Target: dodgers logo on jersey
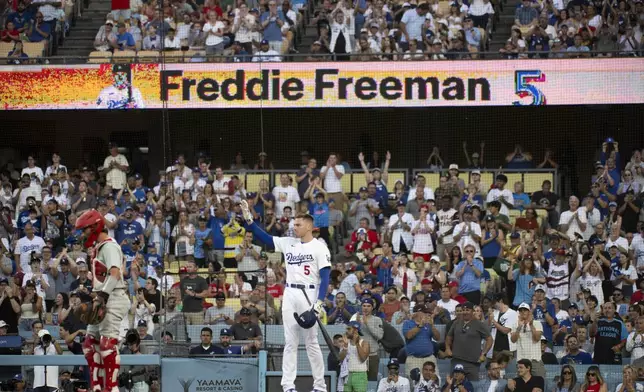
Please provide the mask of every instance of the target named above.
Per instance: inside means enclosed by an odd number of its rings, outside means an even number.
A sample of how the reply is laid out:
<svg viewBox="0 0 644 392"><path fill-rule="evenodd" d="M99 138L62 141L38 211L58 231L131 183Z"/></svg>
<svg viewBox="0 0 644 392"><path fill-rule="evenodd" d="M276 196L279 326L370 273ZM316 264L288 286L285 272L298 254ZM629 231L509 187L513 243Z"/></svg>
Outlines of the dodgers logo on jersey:
<svg viewBox="0 0 644 392"><path fill-rule="evenodd" d="M300 254L286 253L285 255L285 259L288 264L293 265L300 265L306 263L315 261L314 260L314 258L312 254Z"/></svg>

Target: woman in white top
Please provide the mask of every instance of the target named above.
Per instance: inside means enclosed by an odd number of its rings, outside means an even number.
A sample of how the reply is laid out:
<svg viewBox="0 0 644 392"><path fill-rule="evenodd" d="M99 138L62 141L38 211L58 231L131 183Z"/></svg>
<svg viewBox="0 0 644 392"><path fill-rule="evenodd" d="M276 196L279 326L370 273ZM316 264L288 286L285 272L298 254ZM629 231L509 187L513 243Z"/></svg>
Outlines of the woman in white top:
<svg viewBox="0 0 644 392"><path fill-rule="evenodd" d="M62 192L59 181L53 181L50 188L48 196L43 199L43 204L49 203L48 201L53 199L57 201L60 211L66 211L70 209L70 207L68 204L68 200L66 196Z"/></svg>
<svg viewBox="0 0 644 392"><path fill-rule="evenodd" d="M352 38L350 32L350 24L351 18L349 15L345 15L345 11L338 6L330 15L329 19L331 31L331 39L329 48L332 53L336 54L339 61L348 61L349 59L348 53L352 53Z"/></svg>
<svg viewBox="0 0 644 392"><path fill-rule="evenodd" d="M417 282L417 278L415 272L410 269L408 265L409 261L406 255L400 254L394 258L393 264L391 272L393 277L393 281L394 285L401 288L406 287L406 290L401 293L408 298L411 298L413 292L415 291L414 288ZM404 284L404 280L406 276L406 284Z"/></svg>
<svg viewBox="0 0 644 392"><path fill-rule="evenodd" d="M434 253L434 249L432 240L432 236L435 231L435 223L428 214L429 207L424 204L420 206L420 215L418 220L414 221L411 232L414 237L413 247L412 248L414 255L424 255L428 259L430 254ZM411 49L414 40L412 39L409 44Z"/></svg>
<svg viewBox="0 0 644 392"><path fill-rule="evenodd" d="M175 242L175 258L181 261L193 259L195 238L195 229L193 225L188 222L188 217L186 211L181 211L179 214L178 223L173 229L171 235Z"/></svg>
<svg viewBox="0 0 644 392"><path fill-rule="evenodd" d="M613 284L617 289L621 289L624 297L630 297L633 293L634 289L634 285L638 278L638 275L636 269L632 264L628 256L624 254L620 254L620 263L619 268L613 271Z"/></svg>
<svg viewBox="0 0 644 392"><path fill-rule="evenodd" d="M425 55L423 51L422 50L418 48L418 41L415 39L411 39L409 42L409 50L406 51L403 56L403 60L423 60L425 59Z"/></svg>
<svg viewBox="0 0 644 392"><path fill-rule="evenodd" d="M233 22L232 31L235 35L235 41L238 41L247 53L251 54L253 53L252 38L252 29L256 22L255 17L251 14L248 13L248 6L244 3L240 4Z"/></svg>
<svg viewBox="0 0 644 392"><path fill-rule="evenodd" d="M142 31L140 27L140 21L138 16L133 14L130 20L130 26L127 31L131 34L135 42L141 45L143 39L142 35Z"/></svg>
<svg viewBox="0 0 644 392"><path fill-rule="evenodd" d="M204 33L206 34L206 38L205 42L206 46L206 54L210 55L219 54L223 53L224 47L224 38L223 40L225 25L221 21L217 19L217 15L215 11L210 11L208 14L208 19L203 28Z"/></svg>
<svg viewBox="0 0 644 392"><path fill-rule="evenodd" d="M473 0L470 4L468 11L468 13L473 22L473 26L485 29L487 29L489 18L491 16L495 13L492 5L489 0Z"/></svg>
<svg viewBox="0 0 644 392"><path fill-rule="evenodd" d="M158 253L164 255L169 252L169 243L168 239L170 231L170 224L164 219L163 212L160 208L156 210L145 230L146 244L154 244L154 245Z"/></svg>
<svg viewBox="0 0 644 392"><path fill-rule="evenodd" d="M604 302L604 297L602 287L602 282L604 279L604 275L599 263L596 259L591 258L582 269L582 277L580 280L580 284L583 289L588 289L598 300L598 305L602 305Z"/></svg>
<svg viewBox="0 0 644 392"><path fill-rule="evenodd" d="M145 298L145 288L140 287L137 291L134 297L130 311L133 316L133 324L135 327L138 325L139 321L143 320L147 322L148 334L153 335L155 326L153 320L153 316L156 311L156 307L153 303L149 303Z"/></svg>

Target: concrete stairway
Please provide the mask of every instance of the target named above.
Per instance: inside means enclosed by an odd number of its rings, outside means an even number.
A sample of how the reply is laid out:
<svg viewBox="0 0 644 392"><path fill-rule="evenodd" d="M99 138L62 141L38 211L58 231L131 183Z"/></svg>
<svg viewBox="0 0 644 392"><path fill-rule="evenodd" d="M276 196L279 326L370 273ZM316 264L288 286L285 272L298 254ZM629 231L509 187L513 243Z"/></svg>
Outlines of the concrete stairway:
<svg viewBox="0 0 644 392"><path fill-rule="evenodd" d="M94 50L93 43L98 30L105 21L107 15L111 9L111 0L91 0L89 6L81 13L81 17L77 19L76 23L70 30L68 37L66 37L63 46L58 47L58 56L88 56L89 53Z"/></svg>

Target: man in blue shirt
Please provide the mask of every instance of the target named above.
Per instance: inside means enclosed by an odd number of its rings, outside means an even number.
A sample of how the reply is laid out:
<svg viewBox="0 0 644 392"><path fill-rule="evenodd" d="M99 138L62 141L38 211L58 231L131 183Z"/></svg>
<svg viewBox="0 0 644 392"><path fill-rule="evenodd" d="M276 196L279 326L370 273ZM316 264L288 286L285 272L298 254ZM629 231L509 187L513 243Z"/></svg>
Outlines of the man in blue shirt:
<svg viewBox="0 0 644 392"><path fill-rule="evenodd" d="M211 229L206 226L207 220L205 216L201 215L198 219L198 225L195 231L194 257L196 263L199 268L206 268L206 256L206 249L210 248L213 242L211 235Z"/></svg>
<svg viewBox="0 0 644 392"><path fill-rule="evenodd" d="M131 205L127 205L124 213L122 217L120 217L118 224L115 230L115 239L120 245L124 245L125 241L129 239L133 242L137 237L142 244L143 242L143 229L140 223L134 220L135 216L134 211Z"/></svg>
<svg viewBox="0 0 644 392"><path fill-rule="evenodd" d="M143 185L143 179L141 175L137 173L134 177L136 185L133 192L134 197L138 200L145 200L149 188ZM120 47L123 40L123 36L121 34L121 28L119 28L119 33L117 36L117 41ZM124 27L123 30L125 34L129 35L129 38L132 38L132 46L135 46L134 40L131 34L125 31ZM128 44L130 43L126 36L125 40L128 40Z"/></svg>
<svg viewBox="0 0 644 392"><path fill-rule="evenodd" d="M545 285L540 284L535 287L531 309L532 307L533 317L535 321L541 321L543 328L543 335L548 341L552 341L553 333L553 329L558 327L554 305L547 300L545 296Z"/></svg>
<svg viewBox="0 0 644 392"><path fill-rule="evenodd" d="M406 342L405 347L407 354L407 358L405 363L407 372L411 372L412 369L417 368L422 371L423 365L427 360L436 364L436 358L434 355L434 346L431 339L440 340L440 334L434 325L434 319L431 314L431 309L423 303L415 306L413 310L413 315L410 320L406 320L403 324L402 333Z"/></svg>
<svg viewBox="0 0 644 392"><path fill-rule="evenodd" d="M261 15L260 22L264 32L263 37L264 40L268 41L270 49L280 53L282 52L282 28L285 22L285 18L281 10L278 9L277 4L277 0L269 0L268 4L269 10Z"/></svg>
<svg viewBox="0 0 644 392"><path fill-rule="evenodd" d="M135 41L133 37L130 33L126 31L126 27L124 23L118 23L117 41L118 49L122 51L125 50L135 50ZM137 178L138 176L140 180L140 175L137 174ZM138 187L138 180L137 185Z"/></svg>
<svg viewBox="0 0 644 392"><path fill-rule="evenodd" d="M356 309L352 306L347 303L346 296L344 292L338 292L335 296L335 307L328 312L327 324L348 324L351 318L356 311Z"/></svg>
<svg viewBox="0 0 644 392"><path fill-rule="evenodd" d="M309 206L309 210L310 214L314 217L314 226L320 229L320 236L324 239L327 244L330 244L329 231L329 206L326 200L326 195L320 191L315 198L315 203L313 203Z"/></svg>
<svg viewBox="0 0 644 392"><path fill-rule="evenodd" d="M24 236L24 228L27 223L31 223L34 229L35 235L40 235L40 231L42 219L40 218L41 214L37 206L35 198L36 197L30 196L26 200L26 204L27 208L19 213L18 218L16 223L21 237Z"/></svg>
<svg viewBox="0 0 644 392"><path fill-rule="evenodd" d="M27 10L24 2L20 1L17 7L17 11L8 15L7 21L11 21L14 25L17 30L21 33L26 32L30 26L32 22L33 17L31 13Z"/></svg>
<svg viewBox="0 0 644 392"><path fill-rule="evenodd" d="M227 222L227 214L222 204L215 204L214 209L214 216L211 216L208 223L208 226L211 231L213 254L216 262L221 266L223 266L224 254L224 246L225 240L222 231L222 229Z"/></svg>
<svg viewBox="0 0 644 392"><path fill-rule="evenodd" d="M197 346L192 348L189 353L192 356L219 355L223 354L222 348L218 346L212 345L212 329L208 327L203 327L200 336L201 344Z"/></svg>
<svg viewBox="0 0 644 392"><path fill-rule="evenodd" d="M220 332L220 342L219 347L223 352L224 356L230 357L239 356L246 354L256 354L259 346L260 342L256 340L252 343L241 346L236 346L230 345L234 335L232 330L227 328L223 328Z"/></svg>
<svg viewBox="0 0 644 392"><path fill-rule="evenodd" d="M464 260L458 264L455 270L455 274L459 281L459 289L458 293L464 297L470 302L477 304L481 304L481 293L480 288L482 271L484 270L483 263L479 258L473 258L476 251L474 245L466 245L464 248Z"/></svg>
<svg viewBox="0 0 644 392"><path fill-rule="evenodd" d="M30 42L40 42L45 40L49 38L51 31L51 27L48 23L44 22L42 13L38 12L36 15L35 20L31 25L28 33L28 37Z"/></svg>
<svg viewBox="0 0 644 392"><path fill-rule="evenodd" d="M589 365L593 363L592 356L588 353L580 349L577 337L574 335L569 335L566 339L568 354L563 357L560 362L562 365L567 364L572 364Z"/></svg>

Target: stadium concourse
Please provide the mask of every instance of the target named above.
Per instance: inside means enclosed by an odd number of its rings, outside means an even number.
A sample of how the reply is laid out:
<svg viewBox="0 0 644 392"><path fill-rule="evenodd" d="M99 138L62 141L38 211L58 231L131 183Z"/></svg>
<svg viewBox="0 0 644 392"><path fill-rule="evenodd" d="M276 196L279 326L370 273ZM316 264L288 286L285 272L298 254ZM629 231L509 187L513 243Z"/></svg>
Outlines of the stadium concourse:
<svg viewBox="0 0 644 392"><path fill-rule="evenodd" d="M68 63L90 62L127 62L135 58L142 62L273 62L293 59L300 61L396 61L481 59L566 58L637 56L644 49L642 36L644 9L641 0L592 2L584 1L489 0L369 1L310 1L302 0L248 1L180 1L135 0L37 1L3 1L0 5L1 38L0 56L12 64L32 63L36 57L62 56L52 61Z"/></svg>
<svg viewBox="0 0 644 392"><path fill-rule="evenodd" d="M538 155L519 146L500 156L489 152L484 141L474 150L464 142L460 159L447 160L436 147L420 169L400 169L389 150L344 157L334 151L317 157L301 150L301 166L281 171L263 150L252 163L237 152L230 165L215 165L225 157L175 155L172 164L160 171L158 181L135 171L127 150L112 143L97 165L67 162L64 150L48 156L25 155L3 165L0 177L2 268L0 272L0 335L18 339L12 347L2 347L3 353L30 355L79 354L86 327L73 311L93 292L87 250L72 228L81 213L95 207L105 218L107 230L122 247L132 308L122 327L123 345L137 353L160 353L165 357L180 356L255 357L259 350L267 350L269 370L280 370L284 340L280 307L286 278L281 254L259 247L241 221L240 201L247 200L256 222L273 236L293 236L293 217L304 212L314 216L316 240L325 242L333 254L331 282L322 320L341 352L356 350L342 336L358 329L369 346L368 357L348 355L346 366L329 356L328 370L337 374L339 391L348 379L348 369L359 369L368 381L356 390L411 386L431 391L450 383L484 391L533 385L543 390L598 390L597 381L611 391L640 390L644 374L644 285L640 286L644 269L644 165L641 148L625 152L617 139L609 138L600 143L592 177L580 179L579 187L590 191L562 198L558 158L549 148ZM82 368L27 367L1 370L14 385L32 387L69 385L67 378L87 380ZM159 390L159 368L134 366L130 382L140 391ZM306 374L309 365L301 346L297 373ZM130 343L138 334L140 347Z"/></svg>

